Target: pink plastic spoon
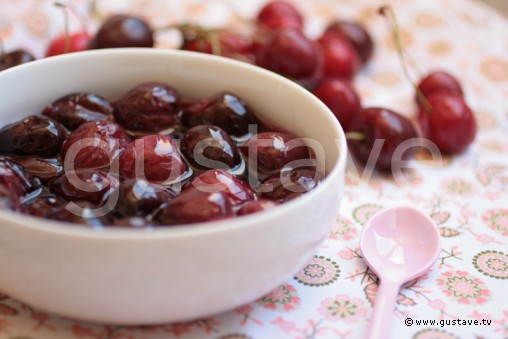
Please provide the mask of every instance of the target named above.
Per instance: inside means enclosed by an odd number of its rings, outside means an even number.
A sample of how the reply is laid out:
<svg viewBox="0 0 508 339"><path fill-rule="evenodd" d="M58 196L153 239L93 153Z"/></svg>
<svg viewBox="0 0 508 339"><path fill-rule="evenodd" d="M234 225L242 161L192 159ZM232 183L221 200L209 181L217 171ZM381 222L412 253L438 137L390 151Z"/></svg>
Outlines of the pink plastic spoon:
<svg viewBox="0 0 508 339"><path fill-rule="evenodd" d="M391 320L400 288L405 283L416 278L426 272L436 260L441 249L439 230L433 221L423 213L411 207L397 207L384 210L376 214L371 218L363 229L360 240L360 246L364 259L380 280L373 313L367 335L368 339L382 339L388 335Z"/></svg>

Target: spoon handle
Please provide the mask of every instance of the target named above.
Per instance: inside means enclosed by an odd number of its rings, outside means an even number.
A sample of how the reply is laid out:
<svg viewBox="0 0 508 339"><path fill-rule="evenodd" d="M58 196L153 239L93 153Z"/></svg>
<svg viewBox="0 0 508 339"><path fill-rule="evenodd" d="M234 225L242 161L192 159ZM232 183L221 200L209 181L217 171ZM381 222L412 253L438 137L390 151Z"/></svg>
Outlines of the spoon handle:
<svg viewBox="0 0 508 339"><path fill-rule="evenodd" d="M387 281L381 281L377 293L373 312L367 334L367 339L381 339L388 336L391 322L401 284L395 281L385 280Z"/></svg>

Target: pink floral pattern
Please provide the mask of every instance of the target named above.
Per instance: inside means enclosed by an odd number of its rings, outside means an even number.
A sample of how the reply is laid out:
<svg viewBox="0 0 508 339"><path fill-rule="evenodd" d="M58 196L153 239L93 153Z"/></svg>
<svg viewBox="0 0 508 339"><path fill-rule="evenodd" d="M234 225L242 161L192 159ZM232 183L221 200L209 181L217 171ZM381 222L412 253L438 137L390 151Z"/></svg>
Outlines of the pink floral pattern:
<svg viewBox="0 0 508 339"><path fill-rule="evenodd" d="M346 323L352 323L366 317L368 312L367 308L363 307L364 301L358 298L351 298L346 295L338 295L333 298L327 298L322 301L319 311L324 317L327 320L333 322L342 321Z"/></svg>
<svg viewBox="0 0 508 339"><path fill-rule="evenodd" d="M337 280L340 275L340 271L339 266L336 262L322 256L316 256L309 261L309 263L293 278L300 283L306 286L325 286L330 284Z"/></svg>
<svg viewBox="0 0 508 339"><path fill-rule="evenodd" d="M440 278L437 279L438 286L440 286L444 294L452 298L453 300L463 304L480 305L485 303L491 299L491 292L485 285L482 280L471 275L468 272L456 270L458 271L448 271L443 273Z"/></svg>
<svg viewBox="0 0 508 339"><path fill-rule="evenodd" d="M502 279L508 279L508 255L502 252L492 251L484 251L477 254L473 259L473 264L476 269L485 275L489 276L493 278Z"/></svg>
<svg viewBox="0 0 508 339"><path fill-rule="evenodd" d="M332 338L351 339L363 337L377 291L377 278L362 260L358 242L361 229L371 216L382 208L403 204L411 204L426 212L438 224L442 237L442 251L436 264L428 274L401 290L392 323L391 338L508 338L508 309L506 305L506 273L508 234L508 160L508 100L508 63L506 56L508 19L473 0L414 1L392 0L392 4L398 15L403 44L411 60L415 80L429 70L445 68L460 79L468 101L478 117L479 129L476 142L460 156L444 156L440 161L430 158L428 152L419 152L405 181L396 181L387 175L362 173L361 169L349 168L340 212L327 238L313 258L283 284L258 300L226 313L188 322L153 326L118 326L86 323L45 313L0 293L0 338L52 339L93 338L129 339L162 338L239 338ZM413 89L401 72L393 42L377 12L378 3L368 0L338 2L334 0L289 0L301 9L307 22L306 33L317 38L328 22L337 18L358 20L368 27L376 43L374 57L355 79L354 84L360 93L364 106L386 106L414 119L417 112L413 99ZM189 21L211 27L218 27L253 16L266 0L235 1L225 0L204 1L125 0L121 1L96 1L100 15L128 11L147 18L156 28ZM52 5L53 0L0 0L0 35L7 50L24 47L41 58L49 41L63 30L63 19L60 11ZM407 316L416 319L492 319L491 326L409 327L402 322ZM86 22L91 34L100 22L89 17L89 0L69 0ZM157 47L176 48L180 42L174 33L160 31L157 35ZM71 16L71 29L79 29L79 22Z"/></svg>
<svg viewBox="0 0 508 339"><path fill-rule="evenodd" d="M482 218L486 223L489 228L499 233L504 236L508 236L508 209L500 208L502 209L495 209L489 210L484 214Z"/></svg>

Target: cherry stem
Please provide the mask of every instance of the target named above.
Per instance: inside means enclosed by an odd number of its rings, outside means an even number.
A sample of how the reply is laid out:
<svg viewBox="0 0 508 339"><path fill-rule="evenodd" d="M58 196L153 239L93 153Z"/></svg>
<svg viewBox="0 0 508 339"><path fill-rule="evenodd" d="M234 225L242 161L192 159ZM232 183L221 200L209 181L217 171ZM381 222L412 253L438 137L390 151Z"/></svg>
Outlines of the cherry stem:
<svg viewBox="0 0 508 339"><path fill-rule="evenodd" d="M409 71L407 64L407 58L402 44L400 30L395 12L391 5L384 5L379 8L378 12L386 19L388 27L392 34L393 39L402 68L404 76L412 85L415 90L418 102L422 104L425 110L429 113L432 109L430 104L426 98L420 90L415 82L412 78Z"/></svg>
<svg viewBox="0 0 508 339"><path fill-rule="evenodd" d="M209 35L209 39L211 46L213 55L221 55L221 48L218 34L214 32Z"/></svg>
<svg viewBox="0 0 508 339"><path fill-rule="evenodd" d="M69 30L69 16L67 10L67 6L64 4L59 2L55 2L54 5L58 7L62 8L64 17L65 37L64 50L64 54L68 53L70 50L70 44L71 42Z"/></svg>
<svg viewBox="0 0 508 339"><path fill-rule="evenodd" d="M345 133L345 136L347 140L357 141L361 141L365 140L366 136L365 133L352 131L350 132Z"/></svg>

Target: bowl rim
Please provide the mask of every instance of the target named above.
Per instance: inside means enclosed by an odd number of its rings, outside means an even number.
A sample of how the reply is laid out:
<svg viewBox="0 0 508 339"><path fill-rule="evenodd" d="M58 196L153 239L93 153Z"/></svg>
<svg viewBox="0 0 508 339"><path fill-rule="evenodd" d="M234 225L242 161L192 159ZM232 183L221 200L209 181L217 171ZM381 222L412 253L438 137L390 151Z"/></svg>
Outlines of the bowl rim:
<svg viewBox="0 0 508 339"><path fill-rule="evenodd" d="M268 210L248 215L231 218L185 225L165 225L146 228L108 227L88 227L71 223L52 220L26 215L16 212L5 210L0 210L0 228L4 227L4 222L8 222L17 226L42 232L86 238L124 240L143 239L178 238L224 232L268 222L274 217L286 213L290 210L302 207L322 191L340 188L331 186L336 182L333 177L340 177L346 166L347 156L347 147L345 135L341 126L329 108L310 92L298 84L280 75L257 66L240 61L219 56L189 51L149 48L124 48L120 49L108 49L85 51L49 57L13 67L0 72L0 81L5 75L17 72L21 69L28 69L46 64L58 63L62 60L73 59L85 59L89 56L112 55L147 55L192 58L203 62L229 64L233 67L243 69L249 72L257 73L262 77L266 77L289 87L303 95L309 97L320 110L325 112L325 122L331 126L338 138L333 141L339 152L338 157L330 171L316 188L297 198Z"/></svg>

